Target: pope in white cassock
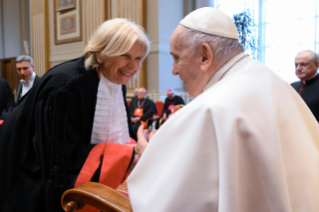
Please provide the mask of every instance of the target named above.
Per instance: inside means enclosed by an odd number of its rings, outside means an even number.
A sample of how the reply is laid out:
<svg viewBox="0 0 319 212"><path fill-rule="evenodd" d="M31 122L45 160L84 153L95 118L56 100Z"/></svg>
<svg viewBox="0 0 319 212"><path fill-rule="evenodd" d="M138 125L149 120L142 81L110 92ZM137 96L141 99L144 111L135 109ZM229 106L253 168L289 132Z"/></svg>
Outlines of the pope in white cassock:
<svg viewBox="0 0 319 212"><path fill-rule="evenodd" d="M191 96L196 97L193 101L173 115L159 130L153 137L128 180L128 188L133 212L204 212L208 211L231 212L319 212L319 126L309 109L291 86L267 67L243 53L243 49L239 42L236 28L230 18L218 9L210 8L201 8L191 13L182 20L172 35L170 42L170 50L174 60L172 72L183 80ZM139 135L139 145L143 145L145 141ZM136 149L142 154L143 146Z"/></svg>

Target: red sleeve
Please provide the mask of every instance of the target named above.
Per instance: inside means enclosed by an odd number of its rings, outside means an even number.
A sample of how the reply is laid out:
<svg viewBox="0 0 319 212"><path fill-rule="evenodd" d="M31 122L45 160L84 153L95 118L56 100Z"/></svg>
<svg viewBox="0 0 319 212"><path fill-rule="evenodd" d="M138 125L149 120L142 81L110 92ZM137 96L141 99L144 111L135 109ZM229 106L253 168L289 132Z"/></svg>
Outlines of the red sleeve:
<svg viewBox="0 0 319 212"><path fill-rule="evenodd" d="M116 189L122 181L124 181L126 177L126 172L131 161L133 149L131 146L127 145L112 143L108 142L103 144L97 144L91 151L85 162L75 183L74 187L82 184L86 182L90 182L95 172L102 161L102 165L100 177L100 181L99 182L112 188Z"/></svg>

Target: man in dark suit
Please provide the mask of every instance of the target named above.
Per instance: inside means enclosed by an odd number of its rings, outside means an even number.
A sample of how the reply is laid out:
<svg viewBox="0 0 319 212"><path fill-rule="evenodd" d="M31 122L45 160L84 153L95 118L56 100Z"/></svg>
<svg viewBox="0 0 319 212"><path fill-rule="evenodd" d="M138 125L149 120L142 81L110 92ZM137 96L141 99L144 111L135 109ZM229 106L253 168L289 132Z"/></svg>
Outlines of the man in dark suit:
<svg viewBox="0 0 319 212"><path fill-rule="evenodd" d="M298 54L295 59L295 70L296 76L301 80L291 84L294 89L296 90L307 105L311 111L318 122L319 122L319 98L318 94L319 88L319 76L317 72L319 65L319 55L311 50L307 50L299 53Z"/></svg>
<svg viewBox="0 0 319 212"><path fill-rule="evenodd" d="M40 77L34 73L34 65L33 60L30 56L26 55L20 55L16 60L16 69L20 78L21 79L17 89L16 100L16 104L19 104L25 96L26 96L33 86L37 82Z"/></svg>

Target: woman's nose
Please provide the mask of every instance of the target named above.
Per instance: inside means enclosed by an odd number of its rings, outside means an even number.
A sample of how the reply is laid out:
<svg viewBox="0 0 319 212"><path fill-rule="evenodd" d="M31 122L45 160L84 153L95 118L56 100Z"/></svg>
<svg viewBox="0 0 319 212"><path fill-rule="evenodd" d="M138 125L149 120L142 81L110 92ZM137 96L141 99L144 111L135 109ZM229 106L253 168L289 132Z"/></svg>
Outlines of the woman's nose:
<svg viewBox="0 0 319 212"><path fill-rule="evenodd" d="M138 69L138 64L140 63L132 60L131 60L128 65L129 69L134 70Z"/></svg>

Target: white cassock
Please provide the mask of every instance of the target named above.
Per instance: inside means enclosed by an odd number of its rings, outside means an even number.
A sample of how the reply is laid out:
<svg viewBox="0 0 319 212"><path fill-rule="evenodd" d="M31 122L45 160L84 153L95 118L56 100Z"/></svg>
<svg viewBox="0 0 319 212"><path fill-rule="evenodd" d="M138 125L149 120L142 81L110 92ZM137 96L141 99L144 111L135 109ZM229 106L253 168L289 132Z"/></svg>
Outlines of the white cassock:
<svg viewBox="0 0 319 212"><path fill-rule="evenodd" d="M201 94L171 117L154 136L128 180L128 188L131 202L134 212L270 212L319 212L319 126L309 109L293 88L269 69L262 64L241 53L230 60L214 75Z"/></svg>

